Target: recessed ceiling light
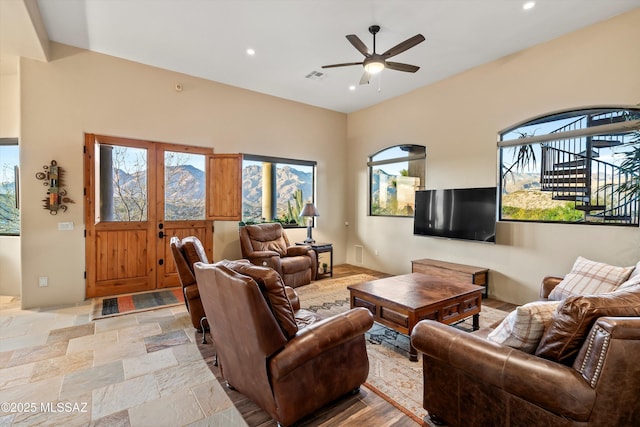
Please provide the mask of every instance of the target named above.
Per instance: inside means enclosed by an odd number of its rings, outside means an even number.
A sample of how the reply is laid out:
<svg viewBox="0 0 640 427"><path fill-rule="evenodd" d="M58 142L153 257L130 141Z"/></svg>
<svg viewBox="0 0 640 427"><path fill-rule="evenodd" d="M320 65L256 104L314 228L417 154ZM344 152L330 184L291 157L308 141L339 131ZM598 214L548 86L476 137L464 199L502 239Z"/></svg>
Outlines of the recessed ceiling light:
<svg viewBox="0 0 640 427"><path fill-rule="evenodd" d="M356 87L355 85L351 85L350 87L349 85L349 90L351 91L355 91Z"/></svg>
<svg viewBox="0 0 640 427"><path fill-rule="evenodd" d="M246 53L250 56L256 55L255 54L255 50L250 48L246 50Z"/></svg>
<svg viewBox="0 0 640 427"><path fill-rule="evenodd" d="M529 10L533 8L535 6L535 2L533 1L528 1L530 2L526 2L523 6L524 11L525 10Z"/></svg>

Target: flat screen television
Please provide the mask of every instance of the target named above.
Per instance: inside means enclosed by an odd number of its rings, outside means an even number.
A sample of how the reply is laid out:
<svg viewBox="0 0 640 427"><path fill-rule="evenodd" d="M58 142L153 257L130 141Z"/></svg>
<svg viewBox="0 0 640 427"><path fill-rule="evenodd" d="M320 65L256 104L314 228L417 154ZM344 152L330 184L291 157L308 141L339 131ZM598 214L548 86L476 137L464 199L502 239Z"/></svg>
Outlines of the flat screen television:
<svg viewBox="0 0 640 427"><path fill-rule="evenodd" d="M421 190L415 192L414 235L421 235L495 243L496 221L496 187L450 189L440 190Z"/></svg>

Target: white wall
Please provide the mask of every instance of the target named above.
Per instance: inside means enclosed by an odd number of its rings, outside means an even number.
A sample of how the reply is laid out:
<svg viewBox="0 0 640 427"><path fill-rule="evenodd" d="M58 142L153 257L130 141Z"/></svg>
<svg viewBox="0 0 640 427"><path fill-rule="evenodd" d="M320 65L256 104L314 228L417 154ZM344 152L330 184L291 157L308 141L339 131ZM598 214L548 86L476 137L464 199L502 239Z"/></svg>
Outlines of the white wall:
<svg viewBox="0 0 640 427"><path fill-rule="evenodd" d="M16 72L6 73L0 72L0 138L19 138L19 112L20 108L19 95L19 76ZM21 292L20 286L21 282L20 258L20 238L13 236L0 236L0 295L19 296Z"/></svg>
<svg viewBox="0 0 640 427"><path fill-rule="evenodd" d="M344 262L346 237L342 226L346 210L344 195L339 189L345 180L346 115L240 89L67 46L54 44L51 51L52 62L47 63L26 59L20 60L22 116L21 133L23 181L22 192L22 278L22 303L24 308L81 301L85 298L82 186L84 132L190 145L212 147L219 153L246 153L318 161L317 185L319 189L317 203L322 214L317 223L316 238L334 242L336 263ZM65 169L68 194L75 201L66 212L51 217L40 205L46 189L32 176L53 159ZM214 259L240 257L237 222L215 222ZM58 221L72 221L76 226L73 231L57 231ZM292 240L304 239L305 230L293 230L287 233ZM39 288L38 276L49 276L49 288ZM183 83L183 92L175 92L177 82Z"/></svg>
<svg viewBox="0 0 640 427"><path fill-rule="evenodd" d="M427 188L494 186L497 182L497 135L501 130L530 118L560 110L596 105L634 105L640 103L640 57L632 40L640 40L640 8L629 13L476 68L348 116L348 198L355 201L349 208L348 262L355 263L355 244L364 246L364 266L396 274L409 273L412 259L430 258L491 268L489 293L500 299L516 303L529 302L537 297L541 279L546 275L563 275L569 270L578 255L619 265L634 265L640 258L640 232L637 228L533 223L498 223L496 245L412 236L413 219L373 217L367 216L367 160L370 155L388 146L399 144L421 144L427 147ZM427 63L421 71L429 72Z"/></svg>
<svg viewBox="0 0 640 427"><path fill-rule="evenodd" d="M498 245L488 245L412 236L412 219L367 217L367 157L385 147L402 143L427 145L427 185L432 188L496 185L497 165L496 139L499 131L524 119L562 109L601 104L635 104L640 102L640 60L632 41L640 39L640 9L611 20L477 68L348 116L54 43L49 64L27 59L20 62L22 171L22 301L25 308L84 300L84 240L82 236L82 148L84 132L211 147L217 152L245 152L318 161L318 207L321 212L314 238L334 243L335 263L355 262L354 245L364 245L365 266L396 274L410 272L410 260L427 257L491 268L490 293L508 302L527 302L537 297L539 282L544 275L566 273L577 255L628 266L640 259L640 235L638 229L573 225L500 223L498 227ZM77 201L66 213L54 218L40 207L44 187L32 175L54 158L66 169L69 195ZM215 223L214 259L240 257L236 223ZM57 231L57 221L74 221L75 231ZM49 276L49 288L37 287L37 276ZM292 241L304 238L304 229L288 233ZM173 88L180 81L185 91L178 93Z"/></svg>

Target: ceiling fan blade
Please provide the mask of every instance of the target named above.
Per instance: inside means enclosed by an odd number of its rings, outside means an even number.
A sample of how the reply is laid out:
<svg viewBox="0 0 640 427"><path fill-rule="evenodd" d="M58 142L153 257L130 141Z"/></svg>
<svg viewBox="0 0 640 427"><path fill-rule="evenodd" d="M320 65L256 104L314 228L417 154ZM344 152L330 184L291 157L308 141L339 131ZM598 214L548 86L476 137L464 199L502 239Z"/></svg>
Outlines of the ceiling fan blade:
<svg viewBox="0 0 640 427"><path fill-rule="evenodd" d="M360 85L369 84L371 74L365 71L363 74L359 83Z"/></svg>
<svg viewBox="0 0 640 427"><path fill-rule="evenodd" d="M358 36L351 34L352 35L347 35L346 37L353 46L361 53L366 57L370 55L369 51L365 44L358 38Z"/></svg>
<svg viewBox="0 0 640 427"><path fill-rule="evenodd" d="M389 49L380 56L384 57L386 59L392 57L401 53L411 48L425 40L425 36L418 34L410 38Z"/></svg>
<svg viewBox="0 0 640 427"><path fill-rule="evenodd" d="M408 72L415 73L421 68L418 66L394 62L386 61L386 68L393 70Z"/></svg>
<svg viewBox="0 0 640 427"><path fill-rule="evenodd" d="M360 65L364 64L362 63L364 62L353 62L351 63L345 63L326 65L320 67L323 68L331 68L347 66Z"/></svg>

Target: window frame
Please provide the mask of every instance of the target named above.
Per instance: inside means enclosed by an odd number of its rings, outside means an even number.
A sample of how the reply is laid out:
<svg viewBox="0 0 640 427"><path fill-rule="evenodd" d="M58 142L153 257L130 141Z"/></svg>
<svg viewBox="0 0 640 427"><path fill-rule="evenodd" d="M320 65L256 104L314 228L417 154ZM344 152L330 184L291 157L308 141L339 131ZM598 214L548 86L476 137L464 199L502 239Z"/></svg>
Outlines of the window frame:
<svg viewBox="0 0 640 427"><path fill-rule="evenodd" d="M266 163L271 163L277 169L278 166L286 165L311 167L312 169L310 201L316 206L316 185L317 161L313 161L280 157L269 156L249 154L242 154L242 174L244 174L244 162L248 161ZM264 222L280 222L284 228L306 228L308 225L298 223L295 225L278 221L277 200L272 203L271 221ZM245 221L244 214L244 193L242 190L241 217L241 224L250 224L254 222ZM277 180L273 179L271 192L277 196ZM315 226L315 217L312 217L312 226ZM306 203L309 199L302 201Z"/></svg>
<svg viewBox="0 0 640 427"><path fill-rule="evenodd" d="M0 231L0 236L4 236L13 237L21 235L20 230L21 226L20 203L20 193L19 152L19 138L0 138L0 146L15 146L18 151L18 161L16 165L14 165L14 178L15 200L15 208L18 213L17 226L18 224L18 230L16 233L12 233Z"/></svg>
<svg viewBox="0 0 640 427"><path fill-rule="evenodd" d="M414 191L426 188L426 146L415 144L399 144L386 147L369 156L367 161L368 173L368 216L380 217L403 218L413 218L415 214L398 215L373 213L373 178L374 166L378 166L388 164L392 164L407 163L407 169L409 166L409 162L422 160L423 161L420 179L421 181ZM378 160L374 160L375 157L392 150L397 149L402 147L413 147L422 149L422 153L404 156Z"/></svg>

